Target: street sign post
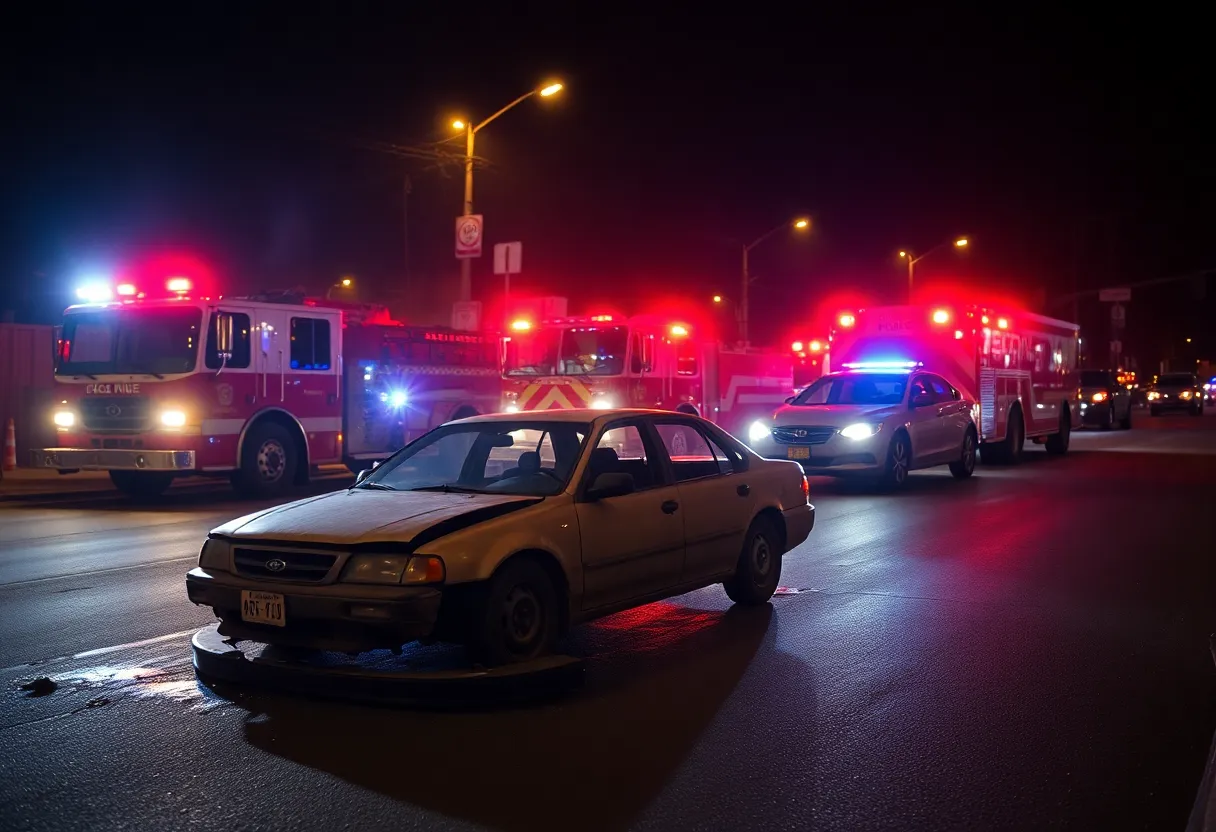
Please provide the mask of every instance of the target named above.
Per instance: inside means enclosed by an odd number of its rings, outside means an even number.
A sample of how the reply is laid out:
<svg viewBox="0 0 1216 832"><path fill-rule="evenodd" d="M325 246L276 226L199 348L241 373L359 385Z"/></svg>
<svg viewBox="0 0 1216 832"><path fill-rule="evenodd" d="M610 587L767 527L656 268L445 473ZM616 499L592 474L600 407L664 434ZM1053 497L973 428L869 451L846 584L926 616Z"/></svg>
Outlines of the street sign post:
<svg viewBox="0 0 1216 832"><path fill-rule="evenodd" d="M494 274L504 276L504 300L503 313L505 326L510 316L510 279L512 274L517 274L521 271L522 257L522 242L499 243L494 245Z"/></svg>
<svg viewBox="0 0 1216 832"><path fill-rule="evenodd" d="M1100 302L1121 303L1130 301L1131 297L1131 292L1130 288L1124 287L1110 288L1100 290L1099 297Z"/></svg>
<svg viewBox="0 0 1216 832"><path fill-rule="evenodd" d="M458 259L479 258L482 254L483 226L483 215L474 214L456 217L455 255Z"/></svg>
<svg viewBox="0 0 1216 832"><path fill-rule="evenodd" d="M1111 321L1113 328L1120 329L1124 326L1126 319L1126 309L1121 303L1114 303L1111 307Z"/></svg>

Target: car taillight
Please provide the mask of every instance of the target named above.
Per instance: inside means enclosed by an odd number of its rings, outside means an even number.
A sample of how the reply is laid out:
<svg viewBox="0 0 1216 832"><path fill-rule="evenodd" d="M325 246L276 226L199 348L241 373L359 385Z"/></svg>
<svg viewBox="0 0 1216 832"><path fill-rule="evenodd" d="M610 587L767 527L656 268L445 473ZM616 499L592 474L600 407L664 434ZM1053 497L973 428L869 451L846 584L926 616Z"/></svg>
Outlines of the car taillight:
<svg viewBox="0 0 1216 832"><path fill-rule="evenodd" d="M809 483L807 477L804 475L801 482L801 489L805 499L809 502Z"/></svg>

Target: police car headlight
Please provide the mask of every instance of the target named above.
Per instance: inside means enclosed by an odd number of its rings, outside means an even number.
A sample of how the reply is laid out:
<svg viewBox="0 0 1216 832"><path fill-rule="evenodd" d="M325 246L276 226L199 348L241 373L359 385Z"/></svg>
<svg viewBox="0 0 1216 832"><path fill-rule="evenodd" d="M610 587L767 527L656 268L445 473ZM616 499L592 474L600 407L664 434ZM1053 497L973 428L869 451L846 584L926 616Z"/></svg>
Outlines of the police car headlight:
<svg viewBox="0 0 1216 832"><path fill-rule="evenodd" d="M178 410L165 410L161 412L160 421L164 427L177 428L185 426L186 422L186 415L184 411Z"/></svg>
<svg viewBox="0 0 1216 832"><path fill-rule="evenodd" d="M53 414L53 422L56 427L61 428L70 428L74 426L76 420L75 413L71 411L58 411Z"/></svg>
<svg viewBox="0 0 1216 832"><path fill-rule="evenodd" d="M769 437L771 432L769 427L765 422L758 420L751 424L748 430L748 437L749 441L755 443L763 440Z"/></svg>
<svg viewBox="0 0 1216 832"><path fill-rule="evenodd" d="M881 426L867 423L856 423L843 428L840 433L843 437L854 440L860 440L870 438L879 432Z"/></svg>
<svg viewBox="0 0 1216 832"><path fill-rule="evenodd" d="M204 543L199 556L198 567L206 569L213 569L228 570L230 562L230 548L226 540L214 538L208 538Z"/></svg>

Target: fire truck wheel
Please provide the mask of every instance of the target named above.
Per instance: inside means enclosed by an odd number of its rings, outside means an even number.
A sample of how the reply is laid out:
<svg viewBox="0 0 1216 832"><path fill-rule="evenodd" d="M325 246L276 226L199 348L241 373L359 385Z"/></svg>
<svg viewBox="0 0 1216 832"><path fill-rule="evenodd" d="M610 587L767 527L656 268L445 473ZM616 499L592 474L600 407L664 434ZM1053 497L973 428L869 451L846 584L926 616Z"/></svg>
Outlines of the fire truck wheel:
<svg viewBox="0 0 1216 832"><path fill-rule="evenodd" d="M560 614L557 594L553 581L542 565L527 556L516 556L499 568L484 589L473 624L469 648L476 660L488 666L498 666L532 660L554 652L560 632Z"/></svg>
<svg viewBox="0 0 1216 832"><path fill-rule="evenodd" d="M1005 439L999 443L993 443L982 446L981 451L982 458L985 463L1013 465L1021 461L1025 437L1022 414L1020 408L1015 406L1010 412L1009 422Z"/></svg>
<svg viewBox="0 0 1216 832"><path fill-rule="evenodd" d="M734 575L723 584L729 598L738 605L757 606L768 602L779 585L782 567L782 549L781 536L768 518L758 517L752 523L747 533Z"/></svg>
<svg viewBox="0 0 1216 832"><path fill-rule="evenodd" d="M129 496L137 498L150 498L159 496L170 487L174 474L166 472L156 472L117 470L113 470L108 473L111 480L116 489Z"/></svg>
<svg viewBox="0 0 1216 832"><path fill-rule="evenodd" d="M272 496L281 492L293 484L298 462L296 458L295 445L286 429L272 422L264 422L253 427L246 436L242 451L241 469L236 476L234 484L239 491L250 496Z"/></svg>
<svg viewBox="0 0 1216 832"><path fill-rule="evenodd" d="M907 434L901 431L892 438L888 451L885 469L880 479L880 486L886 489L892 490L901 488L906 485L910 470L912 453Z"/></svg>
<svg viewBox="0 0 1216 832"><path fill-rule="evenodd" d="M1067 410L1061 414L1059 429L1057 433L1049 436L1046 441L1045 446L1047 453L1055 455L1065 455L1070 447L1071 424L1069 412Z"/></svg>
<svg viewBox="0 0 1216 832"><path fill-rule="evenodd" d="M958 479L964 479L972 476L975 468L977 448L976 433L971 429L967 429L962 445L960 459L950 463L949 468L952 475Z"/></svg>

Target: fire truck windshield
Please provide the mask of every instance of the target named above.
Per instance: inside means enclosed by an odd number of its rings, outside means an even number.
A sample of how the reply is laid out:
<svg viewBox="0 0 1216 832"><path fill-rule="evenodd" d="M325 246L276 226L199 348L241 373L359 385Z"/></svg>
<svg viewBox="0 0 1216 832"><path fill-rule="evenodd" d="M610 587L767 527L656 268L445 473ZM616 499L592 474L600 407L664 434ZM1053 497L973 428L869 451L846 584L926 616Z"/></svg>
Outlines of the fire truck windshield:
<svg viewBox="0 0 1216 832"><path fill-rule="evenodd" d="M118 308L68 313L64 320L56 372L60 375L142 374L159 375L190 372L195 368L200 338L202 310L192 307L169 308L159 307L146 308L122 307Z"/></svg>
<svg viewBox="0 0 1216 832"><path fill-rule="evenodd" d="M798 405L893 405L901 403L909 380L908 374L879 374L866 372L836 374L820 378L798 396L792 404Z"/></svg>
<svg viewBox="0 0 1216 832"><path fill-rule="evenodd" d="M543 327L531 333L513 335L507 345L504 372L510 376L585 375L606 376L621 375L624 371L629 329L624 326L599 326Z"/></svg>

